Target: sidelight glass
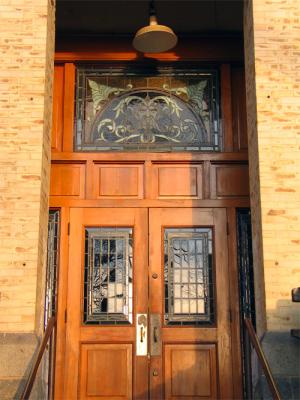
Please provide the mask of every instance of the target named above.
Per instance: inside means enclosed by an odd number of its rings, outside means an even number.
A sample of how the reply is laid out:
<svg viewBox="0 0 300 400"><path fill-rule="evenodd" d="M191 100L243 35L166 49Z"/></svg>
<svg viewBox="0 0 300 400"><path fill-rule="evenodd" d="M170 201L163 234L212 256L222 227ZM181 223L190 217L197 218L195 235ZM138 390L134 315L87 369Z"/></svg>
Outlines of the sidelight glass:
<svg viewBox="0 0 300 400"><path fill-rule="evenodd" d="M218 76L217 70L207 70L158 67L154 68L100 68L96 66L77 66L76 96L76 124L75 151L187 151L221 151L221 132L219 118Z"/></svg>
<svg viewBox="0 0 300 400"><path fill-rule="evenodd" d="M214 322L213 285L214 287L213 270L213 257L212 228L167 228L164 233L164 253L165 265L164 270L165 292L165 321L168 324L185 325L191 325Z"/></svg>
<svg viewBox="0 0 300 400"><path fill-rule="evenodd" d="M98 228L85 228L85 260L84 283L84 324L125 324L132 323L132 300L133 248L132 228L110 228L98 227Z"/></svg>
<svg viewBox="0 0 300 400"><path fill-rule="evenodd" d="M57 287L58 275L59 253L59 239L60 217L60 210L49 210L48 227L48 234L47 257L46 279L45 298L45 306L44 325L45 329L50 318L54 316L57 312Z"/></svg>

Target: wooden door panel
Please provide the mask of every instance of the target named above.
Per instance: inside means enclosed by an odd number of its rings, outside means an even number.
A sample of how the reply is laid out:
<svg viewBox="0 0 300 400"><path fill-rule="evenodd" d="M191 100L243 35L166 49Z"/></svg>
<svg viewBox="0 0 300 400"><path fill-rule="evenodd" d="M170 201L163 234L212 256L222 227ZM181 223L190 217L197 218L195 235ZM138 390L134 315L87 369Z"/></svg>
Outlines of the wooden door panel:
<svg viewBox="0 0 300 400"><path fill-rule="evenodd" d="M80 399L84 399L123 400L128 400L132 398L132 344L81 344L80 383Z"/></svg>
<svg viewBox="0 0 300 400"><path fill-rule="evenodd" d="M62 144L63 124L63 98L64 76L64 65L55 65L54 69L53 92L53 103L52 124L51 147L51 151L57 152L61 151Z"/></svg>
<svg viewBox="0 0 300 400"><path fill-rule="evenodd" d="M202 188L203 184L202 179L202 165L178 164L169 164L153 164L153 171L152 181L153 187L153 198L162 199L202 199Z"/></svg>
<svg viewBox="0 0 300 400"><path fill-rule="evenodd" d="M207 341L217 341L218 333L217 328L213 327L209 328L204 327L200 329L198 328L189 327L184 328L180 327L172 327L172 329L163 329L162 333L162 337L163 341L168 342L175 340L181 342L186 342Z"/></svg>
<svg viewBox="0 0 300 400"><path fill-rule="evenodd" d="M67 302L68 314L66 341L65 389L64 396L68 400L80 398L107 399L143 399L148 390L148 371L147 356L137 357L135 353L136 343L135 313L147 313L148 295L147 253L148 245L148 229L147 210L141 209L85 209L70 209L70 236L68 282L68 298ZM90 258L85 255L86 247L86 229L93 231L99 228L104 230L119 229L123 232L130 228L133 238L132 284L133 288L133 315L132 322L121 325L105 321L105 325L98 324L97 319L88 326L84 316L84 301L86 295L83 289L85 262Z"/></svg>
<svg viewBox="0 0 300 400"><path fill-rule="evenodd" d="M150 291L149 295L150 313L160 313L162 324L161 333L162 343L165 350L164 357L151 357L150 392L150 399L211 399L215 398L226 399L233 398L229 312L229 286L227 241L226 226L226 211L222 209L169 209L150 209L149 227L150 253ZM213 303L211 318L196 322L197 315L193 310L191 316L182 311L174 310L177 319L170 320L168 316L169 312L165 302L166 290L165 282L166 276L170 279L177 274L174 264L175 258L171 264L172 271L166 270L166 259L170 254L170 249L166 248L166 239L165 232L172 231L173 235L190 240L197 240L200 231L210 232L211 242L211 256L212 270L208 283L213 286L211 304ZM173 298L167 300L175 304L177 283L175 281L172 294ZM194 283L188 279L188 290L193 290ZM192 257L190 253L186 253L186 258L191 262ZM186 301L186 297L191 297L185 294L180 296ZM181 277L185 276L182 269ZM182 282L181 287L187 286ZM189 263L188 269L192 268Z"/></svg>
<svg viewBox="0 0 300 400"><path fill-rule="evenodd" d="M244 164L238 164L234 165L226 164L213 164L211 168L211 173L212 177L211 182L211 198L215 199L235 197L249 197L249 177L248 166Z"/></svg>
<svg viewBox="0 0 300 400"><path fill-rule="evenodd" d="M93 167L94 180L93 178L93 191L94 189L93 197L99 199L128 198L139 199L143 199L143 184L144 186L143 177L143 165L141 164L132 165L122 164L95 164Z"/></svg>
<svg viewBox="0 0 300 400"><path fill-rule="evenodd" d="M126 340L134 342L135 338L135 329L128 329L128 327L118 326L117 329L113 329L113 327L101 326L101 335L92 327L87 327L83 330L81 330L80 335L80 341L83 342L90 341L94 342L96 341L100 343L103 342L107 342L107 338L116 343L120 343L124 342L124 337L126 337Z"/></svg>
<svg viewBox="0 0 300 400"><path fill-rule="evenodd" d="M165 400L178 400L183 399L187 400L208 399L216 399L217 393L216 347L214 343L205 345L199 344L173 344L171 345L165 345L164 361L165 371L164 377L165 383Z"/></svg>
<svg viewBox="0 0 300 400"><path fill-rule="evenodd" d="M65 164L53 163L51 169L50 192L50 196L68 196L68 198L85 198L85 164Z"/></svg>

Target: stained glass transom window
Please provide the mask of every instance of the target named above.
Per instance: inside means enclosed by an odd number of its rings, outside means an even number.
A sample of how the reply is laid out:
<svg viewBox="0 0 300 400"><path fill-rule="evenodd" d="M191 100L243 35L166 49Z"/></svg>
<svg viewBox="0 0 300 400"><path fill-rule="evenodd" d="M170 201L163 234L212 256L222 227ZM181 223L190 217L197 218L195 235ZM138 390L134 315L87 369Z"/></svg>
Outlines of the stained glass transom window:
<svg viewBox="0 0 300 400"><path fill-rule="evenodd" d="M167 324L186 325L194 325L206 323L210 324L214 322L214 303L213 288L214 284L213 273L213 259L212 228L184 228L176 229L170 228L165 230L164 239L165 269L164 271L165 289L165 321Z"/></svg>
<svg viewBox="0 0 300 400"><path fill-rule="evenodd" d="M88 67L78 66L77 71L76 104L75 150L80 151L187 151L221 151L221 132L219 120L217 77L217 72L213 70L208 71L161 68L148 72L144 69L135 71L122 68L101 69L96 67Z"/></svg>
<svg viewBox="0 0 300 400"><path fill-rule="evenodd" d="M133 271L132 262L132 248L133 244L132 233L132 228L102 228L86 228L85 233L85 262L84 285L84 324L125 324L132 323L132 275Z"/></svg>

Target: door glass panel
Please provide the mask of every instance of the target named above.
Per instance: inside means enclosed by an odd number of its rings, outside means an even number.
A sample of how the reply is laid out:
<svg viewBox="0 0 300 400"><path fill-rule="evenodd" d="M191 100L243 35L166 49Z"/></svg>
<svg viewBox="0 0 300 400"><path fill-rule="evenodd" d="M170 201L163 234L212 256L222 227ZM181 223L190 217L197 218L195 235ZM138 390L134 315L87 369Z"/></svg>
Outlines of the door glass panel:
<svg viewBox="0 0 300 400"><path fill-rule="evenodd" d="M165 322L168 324L183 325L193 325L214 322L213 297L213 257L212 228L167 228L164 234L164 253L165 265L164 269L165 291Z"/></svg>
<svg viewBox="0 0 300 400"><path fill-rule="evenodd" d="M132 299L133 249L132 228L85 228L85 255L84 278L84 324L125 324L132 323Z"/></svg>

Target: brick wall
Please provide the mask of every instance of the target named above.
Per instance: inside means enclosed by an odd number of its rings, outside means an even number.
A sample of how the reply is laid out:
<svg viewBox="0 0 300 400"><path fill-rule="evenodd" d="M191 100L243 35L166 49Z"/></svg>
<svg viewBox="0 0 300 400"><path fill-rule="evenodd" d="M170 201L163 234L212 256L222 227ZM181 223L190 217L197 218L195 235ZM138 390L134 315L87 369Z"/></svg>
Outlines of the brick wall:
<svg viewBox="0 0 300 400"><path fill-rule="evenodd" d="M51 118L52 74L54 35L54 11L47 12L54 7L45 0L2 0L0 6L1 23L0 48L1 59L0 70L0 209L1 216L0 233L1 252L0 258L0 332L21 332L33 331L35 327L35 310L37 290L37 275L44 260L45 231L47 224L48 185L50 151L49 136Z"/></svg>
<svg viewBox="0 0 300 400"><path fill-rule="evenodd" d="M247 101L249 144L251 201L253 216L253 231L258 313L261 331L265 326L260 314L263 310L264 292L262 285L264 272L267 324L268 330L288 330L300 324L300 313L299 304L291 302L291 288L299 286L300 280L300 73L300 0L254 0L245 2L244 18Z"/></svg>
<svg viewBox="0 0 300 400"><path fill-rule="evenodd" d="M52 77L54 42L54 7L50 0L1 0L0 6L0 130L0 264L0 399L12 398L33 354L36 344L33 332L39 332L42 318L41 314L43 293L42 281L47 233L48 198L52 93Z"/></svg>

